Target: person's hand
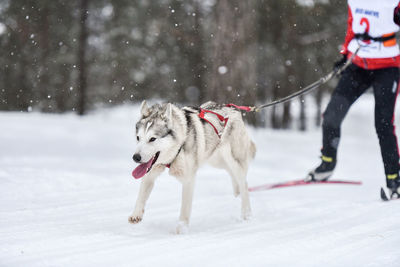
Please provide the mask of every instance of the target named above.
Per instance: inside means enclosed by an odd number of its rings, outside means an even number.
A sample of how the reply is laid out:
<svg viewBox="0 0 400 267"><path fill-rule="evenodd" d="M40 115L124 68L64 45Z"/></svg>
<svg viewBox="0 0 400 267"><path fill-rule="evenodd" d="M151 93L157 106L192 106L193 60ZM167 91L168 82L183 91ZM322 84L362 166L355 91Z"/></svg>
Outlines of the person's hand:
<svg viewBox="0 0 400 267"><path fill-rule="evenodd" d="M338 71L344 64L345 66L345 64L347 60L347 56L346 54L342 54L342 58L334 63L333 69L334 71Z"/></svg>

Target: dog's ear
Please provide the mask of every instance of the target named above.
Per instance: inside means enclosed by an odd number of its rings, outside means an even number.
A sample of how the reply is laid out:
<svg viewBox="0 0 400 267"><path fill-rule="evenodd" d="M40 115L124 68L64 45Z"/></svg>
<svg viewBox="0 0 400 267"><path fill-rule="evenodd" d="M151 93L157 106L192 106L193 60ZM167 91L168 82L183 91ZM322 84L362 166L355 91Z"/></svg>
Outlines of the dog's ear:
<svg viewBox="0 0 400 267"><path fill-rule="evenodd" d="M149 108L147 104L146 100L143 100L142 104L141 102L141 106L140 108L142 117L145 117L149 115Z"/></svg>

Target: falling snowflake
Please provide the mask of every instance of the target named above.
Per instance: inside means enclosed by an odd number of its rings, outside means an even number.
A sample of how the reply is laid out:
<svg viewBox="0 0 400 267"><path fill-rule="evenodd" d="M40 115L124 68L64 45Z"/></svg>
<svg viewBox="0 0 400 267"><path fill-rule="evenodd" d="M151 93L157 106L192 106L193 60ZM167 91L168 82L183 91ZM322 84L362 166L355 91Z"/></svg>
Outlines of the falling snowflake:
<svg viewBox="0 0 400 267"><path fill-rule="evenodd" d="M228 69L226 66L219 66L218 69L219 74L223 75L223 74L227 73Z"/></svg>

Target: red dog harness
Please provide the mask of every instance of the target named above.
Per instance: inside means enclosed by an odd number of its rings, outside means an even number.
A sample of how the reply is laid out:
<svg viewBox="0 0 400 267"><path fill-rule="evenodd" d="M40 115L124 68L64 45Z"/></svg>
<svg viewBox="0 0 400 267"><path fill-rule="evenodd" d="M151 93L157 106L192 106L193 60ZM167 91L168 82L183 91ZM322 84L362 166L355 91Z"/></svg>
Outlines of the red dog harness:
<svg viewBox="0 0 400 267"><path fill-rule="evenodd" d="M199 111L199 115L198 113L199 118L209 123L213 128L218 137L221 138L221 134L212 122L205 118L205 114L208 113L215 115L221 122L224 122L224 127L225 127L227 123L229 118L227 117L225 117L220 114L210 110L200 108ZM246 106L240 106L233 104L227 104L224 106L229 107L231 107L248 112L252 111L252 107ZM180 147L178 151L176 156L179 154L182 149L182 147ZM170 168L171 164L166 164L166 168Z"/></svg>
<svg viewBox="0 0 400 267"><path fill-rule="evenodd" d="M213 128L218 137L221 138L221 134L212 122L205 118L205 114L208 113L210 113L217 116L218 119L222 122L224 122L224 126L222 127L225 127L227 123L229 118L227 117L222 116L222 115L210 110L200 108L200 111L198 115L199 117L209 123ZM227 104L226 107L233 107L239 110L243 110L248 112L251 111L251 107L245 106L238 106L234 104Z"/></svg>
<svg viewBox="0 0 400 267"><path fill-rule="evenodd" d="M218 136L220 139L221 135L221 134L212 122L205 118L205 114L208 113L210 113L216 115L218 119L222 122L224 122L224 127L225 127L228 121L228 119L227 117L223 117L222 115L217 113L213 111L200 108L200 113L198 114L199 118L203 119L211 125Z"/></svg>

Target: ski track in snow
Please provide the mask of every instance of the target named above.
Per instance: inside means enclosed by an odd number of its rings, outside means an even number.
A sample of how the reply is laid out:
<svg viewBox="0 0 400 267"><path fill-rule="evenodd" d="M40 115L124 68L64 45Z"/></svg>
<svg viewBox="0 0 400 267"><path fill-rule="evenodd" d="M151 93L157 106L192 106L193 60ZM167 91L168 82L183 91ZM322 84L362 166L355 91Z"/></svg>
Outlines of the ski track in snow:
<svg viewBox="0 0 400 267"><path fill-rule="evenodd" d="M97 111L82 118L72 114L58 115L6 112L0 113L0 219L0 266L227 266L400 266L400 202L382 203L379 198L379 189L384 183L384 175L377 138L373 126L373 100L370 95L362 97L351 110L343 125L338 166L333 178L340 179L362 180L363 186L320 185L255 192L250 194L254 218L246 222L240 219L240 200L233 197L230 179L225 172L205 166L198 172L189 234L174 235L180 206L180 184L165 172L158 179L148 202L143 221L137 225L128 224L128 217L133 210L140 182L132 178L130 174L135 165L130 159L135 147L134 124L138 116L138 107L122 107ZM301 178L318 163L319 149L321 145L321 130L315 129L307 132L249 129L257 147L257 155L249 169L248 184L252 186Z"/></svg>

